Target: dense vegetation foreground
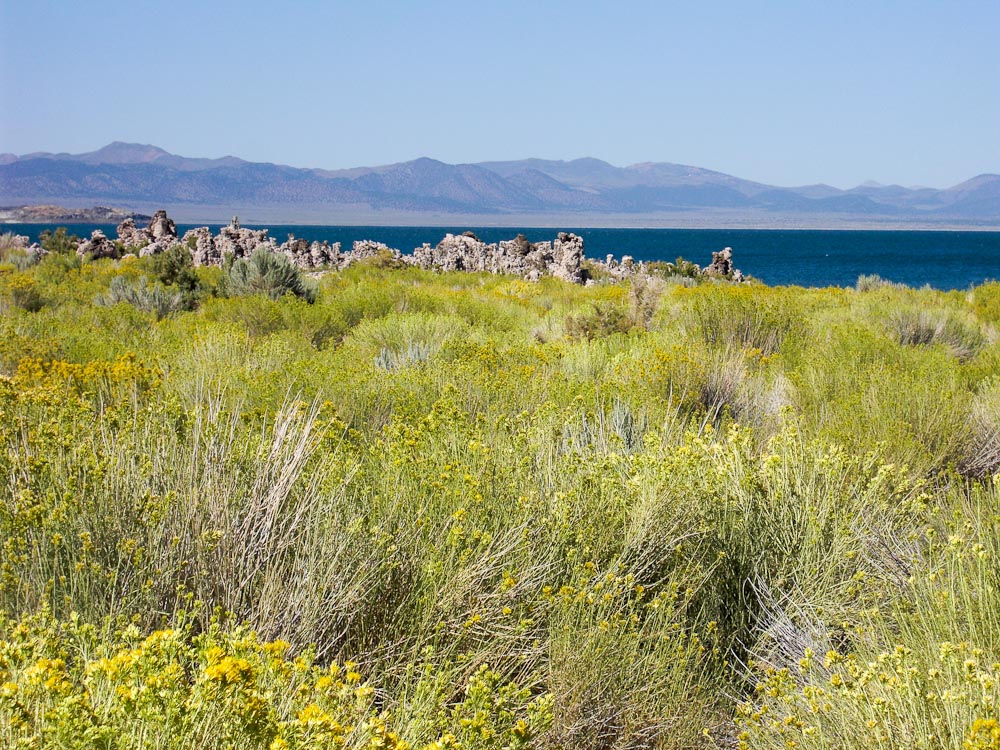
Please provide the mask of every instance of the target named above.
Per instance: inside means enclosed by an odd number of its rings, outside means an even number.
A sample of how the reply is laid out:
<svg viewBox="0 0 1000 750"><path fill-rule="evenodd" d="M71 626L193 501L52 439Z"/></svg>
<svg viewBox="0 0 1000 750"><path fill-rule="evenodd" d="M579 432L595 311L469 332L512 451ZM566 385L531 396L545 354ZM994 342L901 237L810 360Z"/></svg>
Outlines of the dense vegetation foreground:
<svg viewBox="0 0 1000 750"><path fill-rule="evenodd" d="M0 266L0 746L6 748L466 748L1000 748L1000 448L1000 284L955 293L899 288L869 277L856 288L810 290L669 279L581 287L563 283L361 265L308 280L261 256L223 269L192 269L181 255L94 261L56 252L36 264L12 252Z"/></svg>

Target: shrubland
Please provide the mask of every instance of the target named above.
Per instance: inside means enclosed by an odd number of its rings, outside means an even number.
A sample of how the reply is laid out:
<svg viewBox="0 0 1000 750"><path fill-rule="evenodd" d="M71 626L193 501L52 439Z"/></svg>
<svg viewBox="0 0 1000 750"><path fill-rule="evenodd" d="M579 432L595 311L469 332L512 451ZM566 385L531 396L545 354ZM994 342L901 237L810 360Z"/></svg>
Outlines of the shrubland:
<svg viewBox="0 0 1000 750"><path fill-rule="evenodd" d="M995 748L1000 746L1000 348L996 340L1000 287L991 283L966 292L917 291L867 278L855 289L772 288L671 278L593 286L360 265L308 279L263 255L222 269L191 268L182 257L89 261L54 252L36 264L0 263L0 745L15 748L670 748Z"/></svg>

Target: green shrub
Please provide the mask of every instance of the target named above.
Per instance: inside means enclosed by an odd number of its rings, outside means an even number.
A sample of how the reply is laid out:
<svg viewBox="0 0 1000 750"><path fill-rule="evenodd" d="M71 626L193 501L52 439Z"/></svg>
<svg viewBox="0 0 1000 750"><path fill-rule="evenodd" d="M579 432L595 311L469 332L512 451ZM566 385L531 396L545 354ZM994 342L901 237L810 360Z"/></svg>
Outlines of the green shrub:
<svg viewBox="0 0 1000 750"><path fill-rule="evenodd" d="M357 261L358 265L367 266L374 268L386 270L401 270L409 267L408 263L398 256L390 249L384 248L379 248L374 255Z"/></svg>
<svg viewBox="0 0 1000 750"><path fill-rule="evenodd" d="M150 256L147 261L150 270L157 281L166 287L177 289L181 295L181 304L183 309L192 310L209 294L209 290L217 287L217 283L213 285L203 283L202 277L194 267L191 253L184 244L175 244L164 252Z"/></svg>
<svg viewBox="0 0 1000 750"><path fill-rule="evenodd" d="M165 286L175 286L182 292L196 292L200 286L200 280L194 269L192 255L183 245L175 244L165 251L151 256L149 260L150 269L158 281Z"/></svg>
<svg viewBox="0 0 1000 750"><path fill-rule="evenodd" d="M379 369L387 371L396 370L409 365L424 363L443 349L446 343L467 331L467 326L458 317L423 313L394 313L382 318L361 323L351 333L352 342L364 348L370 354L374 354L373 361Z"/></svg>
<svg viewBox="0 0 1000 750"><path fill-rule="evenodd" d="M696 264L687 260L682 257L678 257L674 262L655 261L646 263L646 267L649 273L657 275L665 278L680 278L694 280L700 280L704 278L701 268Z"/></svg>
<svg viewBox="0 0 1000 750"><path fill-rule="evenodd" d="M961 460L966 442L967 417L971 395L963 385L961 363L946 351L936 348L904 347L888 340L885 335L867 326L841 323L828 328L807 350L809 356L789 372L795 391L794 403L804 418L804 430L859 453L876 452L890 462L902 465L921 476L932 475Z"/></svg>
<svg viewBox="0 0 1000 750"><path fill-rule="evenodd" d="M306 284L300 272L286 256L270 251L265 248L257 248L250 257L236 260L228 269L225 278L224 292L233 296L241 296L261 294L276 300L288 294L303 298L310 302L314 301L316 293L314 288Z"/></svg>
<svg viewBox="0 0 1000 750"><path fill-rule="evenodd" d="M604 283L614 280L612 276L593 260L588 258L584 258L581 263L582 278L586 281L591 281L599 283Z"/></svg>
<svg viewBox="0 0 1000 750"><path fill-rule="evenodd" d="M153 313L158 321L182 308L183 304L182 294L167 289L160 284L152 283L145 279L131 281L119 275L113 279L106 294L98 296L94 303L105 306L111 306L122 303L129 304L144 312Z"/></svg>
<svg viewBox="0 0 1000 750"><path fill-rule="evenodd" d="M1000 282L993 281L976 287L971 293L973 310L979 319L985 323L996 324L1000 323Z"/></svg>
<svg viewBox="0 0 1000 750"><path fill-rule="evenodd" d="M44 306L45 301L36 284L32 278L22 273L14 273L5 278L0 275L0 296L11 305L29 312L37 312Z"/></svg>
<svg viewBox="0 0 1000 750"><path fill-rule="evenodd" d="M869 275L859 275L854 289L859 292L868 292L881 289L907 289L905 284L898 283L883 279L877 274L871 274Z"/></svg>
<svg viewBox="0 0 1000 750"><path fill-rule="evenodd" d="M616 333L624 333L630 330L634 325L633 321L622 307L612 302L600 302L592 304L589 310L583 312L567 315L564 322L564 328L567 336L573 340L592 340L609 336ZM645 312L636 310L637 314Z"/></svg>
<svg viewBox="0 0 1000 750"><path fill-rule="evenodd" d="M61 255L72 255L76 253L76 249L80 242L80 238L75 235L68 234L66 227L59 227L54 230L45 230L40 233L39 238L39 242L43 249L52 254Z"/></svg>
<svg viewBox="0 0 1000 750"><path fill-rule="evenodd" d="M79 256L75 252L51 252L43 257L37 265L36 277L43 281L54 284L59 284L74 272L80 270L83 265L83 259Z"/></svg>

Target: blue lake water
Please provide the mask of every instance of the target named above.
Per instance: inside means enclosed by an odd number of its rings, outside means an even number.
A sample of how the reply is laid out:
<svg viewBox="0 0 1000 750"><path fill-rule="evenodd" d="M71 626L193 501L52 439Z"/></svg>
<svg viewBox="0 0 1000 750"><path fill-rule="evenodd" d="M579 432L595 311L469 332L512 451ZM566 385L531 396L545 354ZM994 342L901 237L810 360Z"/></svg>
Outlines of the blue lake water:
<svg viewBox="0 0 1000 750"><path fill-rule="evenodd" d="M878 274L884 278L916 287L927 285L940 289L958 289L1000 278L1000 232L959 231L767 230L725 229L614 229L565 227L584 238L586 257L602 259L608 254L633 256L637 260L674 260L680 256L704 266L710 262L712 252L728 246L733 248L735 267L771 285L852 286L861 274ZM309 240L339 241L347 250L355 240L373 239L407 253L424 243L436 244L447 232L458 233L470 229L487 243L512 238L518 230L509 228L437 227L314 226L270 225L270 234L280 242L290 234ZM69 232L84 237L99 227L112 239L117 235L113 225L69 225ZM0 227L36 238L40 232L52 225L14 224ZM548 228L525 228L520 230L532 241L550 240L556 236L556 230ZM177 225L180 234L195 225Z"/></svg>

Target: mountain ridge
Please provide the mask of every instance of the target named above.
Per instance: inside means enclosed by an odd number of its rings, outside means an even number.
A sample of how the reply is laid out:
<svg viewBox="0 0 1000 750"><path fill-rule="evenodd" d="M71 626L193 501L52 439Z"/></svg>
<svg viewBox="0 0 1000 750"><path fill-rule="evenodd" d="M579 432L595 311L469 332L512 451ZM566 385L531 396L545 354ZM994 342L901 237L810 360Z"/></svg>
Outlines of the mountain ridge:
<svg viewBox="0 0 1000 750"><path fill-rule="evenodd" d="M944 189L906 187L868 182L846 190L822 184L793 187L774 186L695 166L665 162L642 162L621 167L593 157L565 160L529 159L452 164L426 157L399 163L331 170L249 161L236 157L194 158L175 155L155 145L115 141L97 150L80 154L38 152L22 155L0 154L0 203L124 203L143 210L151 206L240 209L356 211L374 216L419 215L544 216L552 213L628 217L673 215L711 221L713 216L730 217L751 225L831 218L841 222L863 221L1000 226L1000 175L985 173Z"/></svg>

